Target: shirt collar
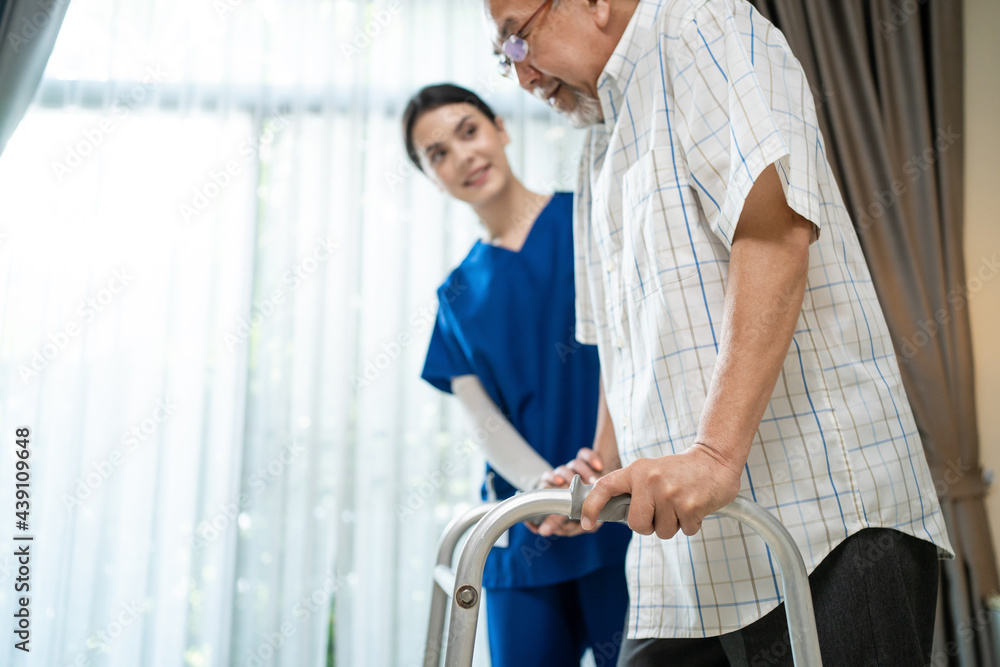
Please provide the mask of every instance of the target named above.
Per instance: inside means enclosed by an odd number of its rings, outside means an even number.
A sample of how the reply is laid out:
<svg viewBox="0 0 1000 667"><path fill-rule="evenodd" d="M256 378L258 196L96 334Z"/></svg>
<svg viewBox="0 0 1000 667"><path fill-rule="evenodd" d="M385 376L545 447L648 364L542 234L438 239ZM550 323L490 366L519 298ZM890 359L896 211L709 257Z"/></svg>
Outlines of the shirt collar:
<svg viewBox="0 0 1000 667"><path fill-rule="evenodd" d="M634 73L638 58L647 45L643 36L655 26L663 0L640 0L626 28L597 81L598 98L603 110L606 125L608 119L613 119L611 125L617 123L618 112L621 108L625 90Z"/></svg>

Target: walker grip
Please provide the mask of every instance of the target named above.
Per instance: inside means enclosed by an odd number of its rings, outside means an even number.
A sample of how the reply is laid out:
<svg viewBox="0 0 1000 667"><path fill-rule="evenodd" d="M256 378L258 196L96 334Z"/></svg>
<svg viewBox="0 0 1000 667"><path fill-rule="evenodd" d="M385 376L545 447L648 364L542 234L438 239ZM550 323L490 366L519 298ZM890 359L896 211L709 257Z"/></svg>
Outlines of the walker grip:
<svg viewBox="0 0 1000 667"><path fill-rule="evenodd" d="M600 513L598 521L627 522L631 498L631 494L623 494L610 499ZM576 474L570 483L569 490L571 494L572 504L570 513L568 517L573 520L580 520L584 501L594 485L583 484L581 476Z"/></svg>

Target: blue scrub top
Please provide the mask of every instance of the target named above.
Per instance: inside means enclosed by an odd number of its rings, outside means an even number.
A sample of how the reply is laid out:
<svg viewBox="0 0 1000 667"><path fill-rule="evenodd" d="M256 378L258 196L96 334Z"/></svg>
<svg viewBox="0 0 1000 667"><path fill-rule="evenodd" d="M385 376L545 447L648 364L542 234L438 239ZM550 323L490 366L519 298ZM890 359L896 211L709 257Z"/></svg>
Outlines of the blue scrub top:
<svg viewBox="0 0 1000 667"><path fill-rule="evenodd" d="M536 220L519 252L477 241L465 259L438 289L439 309L422 376L441 391L451 392L451 378L475 373L486 391L518 432L553 468L574 458L581 447L592 447L596 423L599 386L599 363L596 348L575 341L575 295L572 230L573 193L556 193ZM544 585L574 579L606 566L623 564L631 531L622 524L607 524L595 533L571 537L540 537L519 524L511 528L509 546L492 548L482 580L487 588L508 588ZM497 499L509 498L517 490L496 472L493 477Z"/></svg>

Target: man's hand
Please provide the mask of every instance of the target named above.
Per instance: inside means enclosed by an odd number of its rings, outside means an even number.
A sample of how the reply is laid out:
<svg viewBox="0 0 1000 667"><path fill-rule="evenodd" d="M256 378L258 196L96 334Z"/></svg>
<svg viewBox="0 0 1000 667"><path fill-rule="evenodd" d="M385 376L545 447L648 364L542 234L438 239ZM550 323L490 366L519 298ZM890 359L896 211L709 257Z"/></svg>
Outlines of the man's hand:
<svg viewBox="0 0 1000 667"><path fill-rule="evenodd" d="M686 535L693 535L700 529L703 518L731 502L737 495L740 488L741 470L709 446L700 443L679 454L655 459L639 459L625 468L612 472L598 480L583 505L581 524L584 530L595 525L598 515L610 498L627 493L632 493L627 525L634 531L644 535L655 533L660 539L670 539L680 529Z"/></svg>

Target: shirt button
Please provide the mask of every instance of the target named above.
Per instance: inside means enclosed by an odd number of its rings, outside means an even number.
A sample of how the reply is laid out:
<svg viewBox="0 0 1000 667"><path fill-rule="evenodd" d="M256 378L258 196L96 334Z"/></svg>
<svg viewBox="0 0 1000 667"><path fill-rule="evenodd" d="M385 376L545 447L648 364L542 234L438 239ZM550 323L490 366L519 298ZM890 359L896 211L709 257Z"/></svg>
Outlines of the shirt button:
<svg viewBox="0 0 1000 667"><path fill-rule="evenodd" d="M610 274L611 273L615 270L616 266L616 262L613 260L609 260L606 265L606 272Z"/></svg>
<svg viewBox="0 0 1000 667"><path fill-rule="evenodd" d="M627 417L622 418L622 428L626 430L629 426L629 421Z"/></svg>
<svg viewBox="0 0 1000 667"><path fill-rule="evenodd" d="M618 349L623 349L624 345L624 340L620 335L616 340L616 345Z"/></svg>

